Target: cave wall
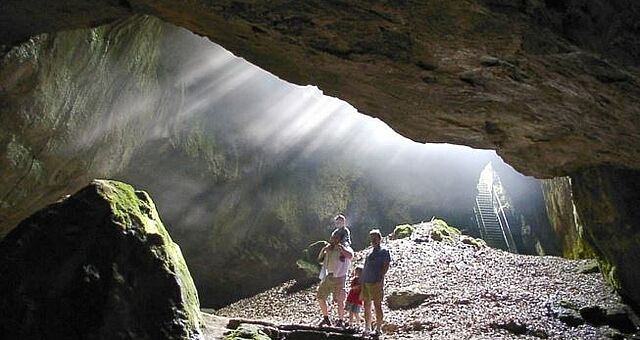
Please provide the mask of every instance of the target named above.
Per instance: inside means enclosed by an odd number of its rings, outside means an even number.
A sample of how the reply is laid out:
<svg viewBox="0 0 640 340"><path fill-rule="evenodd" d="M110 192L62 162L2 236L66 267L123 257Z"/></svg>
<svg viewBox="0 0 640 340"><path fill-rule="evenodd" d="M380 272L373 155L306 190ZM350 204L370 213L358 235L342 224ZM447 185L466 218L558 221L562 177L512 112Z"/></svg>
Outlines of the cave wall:
<svg viewBox="0 0 640 340"><path fill-rule="evenodd" d="M30 53L44 60L54 57L37 52L43 42L55 45L55 40L31 38L38 33L90 26L139 13L152 14L205 36L287 80L301 84L314 84L331 94L347 100L363 112L381 118L399 132L417 141L450 142L495 149L520 172L542 177L572 174L575 200L585 231L596 230L604 243L597 253L627 269L628 261L604 241L618 235L634 235L633 212L626 200L615 199L619 191L611 189L627 178L617 177L640 169L639 141L639 111L638 60L640 3L628 0L508 1L491 0L479 1L375 2L364 6L358 3L277 1L262 4L249 1L192 2L156 1L26 1L10 0L0 3L0 27L3 58L0 99L19 98L29 87L29 77L45 77L31 62L18 62ZM47 109L30 112L3 110L0 115L1 125L24 131L24 126L39 126L43 117L51 120L57 129L34 129L36 144L28 146L19 134L1 133L5 155L1 169L14 168L16 176L3 176L2 221L18 221L22 205L32 212L46 200L34 184L45 181L59 188L44 195L60 195L88 179L86 168L120 167L108 161L119 157L95 157L101 161L42 159L37 150L56 150L56 140L63 139L69 117L47 117L33 112L55 112ZM120 144L95 142L88 153L125 153ZM88 59L71 55L68 49L62 47L56 52L82 66ZM25 40L34 47L12 53L11 47ZM52 93L50 101L66 97L61 93L42 88L42 93ZM627 294L634 283L624 278L620 282ZM26 185L34 182L33 190L20 191L15 184ZM66 77L48 83L64 89ZM614 235L599 234L605 225L614 228ZM97 73L91 79L109 79L109 73ZM64 103L83 104L79 98L67 98ZM595 202L595 198L605 195L607 204ZM63 170L60 163L66 162L71 170ZM630 253L633 259L633 247L621 247ZM602 211L586 211L589 205ZM99 112L102 105L89 105ZM124 68L136 75L136 68ZM60 171L39 171L42 167Z"/></svg>
<svg viewBox="0 0 640 340"><path fill-rule="evenodd" d="M609 284L637 308L640 296L637 289L638 275L638 266L640 254L640 216L637 211L640 201L640 174L634 170L605 167L597 167L574 174L569 177L556 178L543 181L544 194L549 217L556 233L560 239L563 256L569 258L597 258L602 272Z"/></svg>
<svg viewBox="0 0 640 340"><path fill-rule="evenodd" d="M574 259L591 258L598 258L593 249L589 244L586 237L584 224L577 212L572 191L572 185L570 177L560 177L556 178L542 180L542 186L544 194L544 199L548 217L553 227L553 235L556 235L561 245L560 247L563 257Z"/></svg>
<svg viewBox="0 0 640 340"><path fill-rule="evenodd" d="M257 145L246 137L246 122L223 114L220 107L233 104L226 99L199 110L189 110L213 95L214 81L226 74L207 73L208 61L220 57L219 48L187 32L149 17L135 17L93 29L42 35L11 49L2 57L2 121L3 175L0 190L3 194L0 209L0 231L5 234L35 210L54 201L96 177L117 178L149 191L157 202L164 220L183 249L201 294L203 305L216 307L291 278L301 252L310 242L328 237L330 220L338 212L345 212L352 222L354 247L364 247L369 228L376 226L388 234L396 224L428 220L434 215L462 228L470 227L476 177L484 164L497 158L494 154L448 149L431 155L420 151L420 145L411 145L413 152L400 153L388 146L357 155L338 140L332 147L315 148L311 159L302 156L314 139L299 139L285 152L274 153L267 145ZM336 114L317 127L318 133L344 125ZM370 137L366 131L353 128L348 136L361 144ZM222 70L231 70L244 61L234 58ZM249 94L251 86L266 86L262 83L242 85ZM256 112L250 119L258 119L262 112ZM383 178L384 190L376 183ZM397 159L396 163L389 162L388 155ZM259 103L265 99L250 97ZM390 165L389 172L379 172Z"/></svg>
<svg viewBox="0 0 640 340"><path fill-rule="evenodd" d="M58 31L137 13L151 14L205 36L251 62L291 82L317 85L327 93L348 101L362 112L381 118L401 134L418 141L447 142L497 150L504 159L522 173L542 177L565 175L593 165L610 164L620 167L640 168L640 158L635 147L639 143L638 98L639 3L630 0L504 1L500 0L399 2L376 1L372 3L279 0L270 2L238 1L194 1L138 0L118 2L54 1L4 1L0 17L5 33L2 43L10 45L42 31ZM27 8L48 9L37 17L39 25L32 25L34 13Z"/></svg>
<svg viewBox="0 0 640 340"><path fill-rule="evenodd" d="M606 279L625 297L638 307L640 300L640 292L637 285L640 280L640 210L640 173L635 170L623 169L612 167L596 167L571 175L572 190L575 201L576 210L584 224L584 231L587 240L601 260L601 269Z"/></svg>
<svg viewBox="0 0 640 340"><path fill-rule="evenodd" d="M86 185L90 179L111 174L127 163L138 140L152 131L145 122L153 121L164 111L148 100L158 88L157 72L160 40L162 33L162 23L150 18L139 18L93 29L40 35L3 53L0 62L0 147L3 156L0 160L0 236L34 211Z"/></svg>

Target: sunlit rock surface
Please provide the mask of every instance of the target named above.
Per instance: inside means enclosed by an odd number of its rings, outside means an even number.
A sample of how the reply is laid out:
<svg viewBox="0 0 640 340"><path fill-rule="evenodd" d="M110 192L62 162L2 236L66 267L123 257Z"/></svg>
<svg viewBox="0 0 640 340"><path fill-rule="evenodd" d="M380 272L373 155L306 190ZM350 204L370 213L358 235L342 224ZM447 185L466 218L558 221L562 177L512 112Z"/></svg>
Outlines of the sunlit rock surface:
<svg viewBox="0 0 640 340"><path fill-rule="evenodd" d="M584 225L579 216L575 206L572 190L571 179L568 177L560 177L558 178L543 180L542 184L548 215L555 232L556 237L561 241L562 256L570 259L593 258L597 257L592 247L588 243Z"/></svg>
<svg viewBox="0 0 640 340"><path fill-rule="evenodd" d="M179 247L171 240L160 219L153 202L147 194L121 182L96 180L77 193L39 211L23 222L0 242L0 312L3 316L0 320L0 332L5 339L43 339L47 338L108 339L122 338L135 339L199 339L201 321L197 293Z"/></svg>
<svg viewBox="0 0 640 340"><path fill-rule="evenodd" d="M0 162L0 236L5 234L27 216L64 195L77 191L93 178L102 177L113 173L127 164L137 143L152 131L149 126L165 111L147 101L157 90L158 58L163 26L156 20L138 18L92 30L64 32L34 37L27 42L2 54L0 61Z"/></svg>
<svg viewBox="0 0 640 340"><path fill-rule="evenodd" d="M411 237L398 240L388 240L383 243L390 251L393 262L385 279L386 295L383 304L385 314L384 339L450 339L473 338L507 339L532 338L569 339L594 339L631 337L637 330L635 315L607 285L599 273L583 273L582 268L587 261L546 256L540 257L517 255L486 247L479 248L462 243L458 237L445 241L433 241L429 224L418 225ZM284 324L295 323L317 325L321 319L316 300L316 286L294 293L289 293L290 282L221 309L217 312L222 316L255 319ZM398 304L397 296L401 295L419 297L407 303ZM357 261L364 261L366 250L356 254ZM335 319L335 309L330 312Z"/></svg>

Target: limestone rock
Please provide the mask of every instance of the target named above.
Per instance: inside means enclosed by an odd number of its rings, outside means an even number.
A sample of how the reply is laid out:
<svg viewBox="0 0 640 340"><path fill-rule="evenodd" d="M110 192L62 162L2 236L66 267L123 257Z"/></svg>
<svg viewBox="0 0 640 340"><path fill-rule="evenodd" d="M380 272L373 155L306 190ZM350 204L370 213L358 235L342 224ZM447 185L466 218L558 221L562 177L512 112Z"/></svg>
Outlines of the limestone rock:
<svg viewBox="0 0 640 340"><path fill-rule="evenodd" d="M257 325L243 323L239 325L236 329L231 331L225 336L224 340L240 340L244 339L263 340L271 340L272 338L270 337Z"/></svg>
<svg viewBox="0 0 640 340"><path fill-rule="evenodd" d="M43 9L40 1L7 0L0 14L0 43L10 45L20 42L42 45L38 38L28 39L35 34L92 26L136 13L151 14L206 36L248 60L294 83L318 85L326 93L348 101L362 111L381 119L404 135L418 141L459 143L471 146L496 149L512 166L527 174L546 177L569 174L589 187L591 168L640 169L639 76L638 2L595 0L585 3L579 0L510 2L501 0L406 2L392 6L381 2L372 6L355 3L321 2L314 6L294 1L257 2L249 1L207 1L173 2L164 0L98 1L75 0ZM77 188L86 178L86 164L91 163L74 154L76 161L70 168L54 157L50 164L36 151L53 149L66 137L64 129L76 125L37 111L17 117L26 110L10 109L0 115L2 126L38 126L44 122L60 122L58 126L34 129L36 144L23 143L21 134L0 133L0 141L10 157L3 157L2 170L13 164L19 171L1 179L8 184L1 205L20 206L14 212L0 218L7 224L21 220L27 212L41 207L49 196L62 193L65 186ZM625 199L606 199L607 204L589 206L600 198L594 189L580 194L579 212L600 214L597 218L586 217L583 223L603 260L609 281L638 304L640 294L636 289L638 228L633 228L639 218L623 218L611 223L605 213L610 209L627 210ZM29 81L37 80L37 66L27 62L13 68L2 66L2 99L21 98ZM16 193L13 184L25 180L31 190L39 183L53 181L57 186L48 193ZM478 56L490 55L509 62L514 67L485 67L478 72ZM84 96L71 93L69 97L51 95L48 100L59 99L59 106L85 103ZM89 57L77 65L93 71L100 62ZM51 80L56 87L68 80L71 86L78 84L74 76ZM129 155L131 151L124 147L102 152ZM15 74L27 75L27 82L15 83ZM76 56L61 45L59 49L74 61ZM107 75L98 72L90 81L108 79ZM64 110L64 116L77 117L78 110ZM122 90L113 86L114 93L128 93L136 87ZM93 145L85 153L108 149ZM149 69L150 65L140 63L132 68ZM117 50L94 44L96 50ZM43 177L43 165L53 164ZM35 107L43 103L29 103L23 107ZM615 176L627 172L610 170ZM56 107L47 100L43 107ZM101 157L108 162L116 157Z"/></svg>
<svg viewBox="0 0 640 340"><path fill-rule="evenodd" d="M570 0L561 2L535 1L510 2L494 0L405 2L397 3L377 2L373 5L361 3L321 2L310 4L293 1L258 2L242 0L173 2L165 0L138 0L122 2L75 0L42 11L32 10L42 5L38 1L7 0L6 10L0 12L0 44L14 44L36 34L92 26L136 13L152 15L205 36L251 62L293 83L317 85L328 94L346 100L361 111L381 119L403 135L418 141L458 143L481 148L497 149L501 156L523 173L540 176L565 175L583 168L607 164L640 168L638 146L638 72L635 68L640 60L640 41L638 37L639 6L637 2L597 0L590 1ZM504 60L516 67L486 67L486 73L473 74L481 56L487 55ZM422 70L437 72L437 78L420 76Z"/></svg>
<svg viewBox="0 0 640 340"><path fill-rule="evenodd" d="M579 309L579 313L583 317L585 321L593 325L599 326L606 325L619 330L625 333L632 333L637 331L637 328L632 320L631 314L627 306L620 305L604 306L599 306L588 306Z"/></svg>
<svg viewBox="0 0 640 340"><path fill-rule="evenodd" d="M439 241L448 241L450 242L456 240L461 234L460 230L454 227L449 226L444 220L437 219L432 222L432 226L430 230L430 236L432 240Z"/></svg>
<svg viewBox="0 0 640 340"><path fill-rule="evenodd" d="M637 286L640 281L640 248L640 209L640 172L631 170L606 167L598 167L572 176L572 191L575 202L576 210L584 224L585 240L595 249L600 261L600 269L607 280L623 296L635 302L640 304L640 291Z"/></svg>
<svg viewBox="0 0 640 340"><path fill-rule="evenodd" d="M572 193L572 186L570 177L559 177L557 178L542 180L542 185L547 213L550 222L554 230L554 233L561 243L561 252L562 256L570 259L591 258L596 258L597 256L591 245L586 241L585 236L584 224L581 220L575 209L575 205Z"/></svg>
<svg viewBox="0 0 640 340"><path fill-rule="evenodd" d="M399 239L406 238L411 236L413 232L413 228L411 225L407 224L402 224L404 225L399 225L395 227L392 235L394 239Z"/></svg>
<svg viewBox="0 0 640 340"><path fill-rule="evenodd" d="M487 247L487 245L485 241L481 239L472 237L467 235L460 235L460 240L462 243L470 245L477 249L485 247Z"/></svg>
<svg viewBox="0 0 640 340"><path fill-rule="evenodd" d="M561 307L554 311L554 315L560 320L566 324L573 327L581 325L585 323L585 321L577 311L573 309Z"/></svg>
<svg viewBox="0 0 640 340"><path fill-rule="evenodd" d="M200 319L198 296L179 247L173 242L164 227L152 201L147 194L121 182L96 180L79 192L36 213L24 221L0 242L0 311L0 333L7 338L83 338L196 339L200 337Z"/></svg>
<svg viewBox="0 0 640 340"><path fill-rule="evenodd" d="M600 271L598 263L596 260L587 260L584 264L580 266L579 271L580 273L585 274L599 273Z"/></svg>
<svg viewBox="0 0 640 340"><path fill-rule="evenodd" d="M408 309L419 306L421 304L429 298L435 296L432 294L424 293L419 291L416 289L407 288L402 290L394 291L390 293L386 300L388 307L393 310L402 309Z"/></svg>

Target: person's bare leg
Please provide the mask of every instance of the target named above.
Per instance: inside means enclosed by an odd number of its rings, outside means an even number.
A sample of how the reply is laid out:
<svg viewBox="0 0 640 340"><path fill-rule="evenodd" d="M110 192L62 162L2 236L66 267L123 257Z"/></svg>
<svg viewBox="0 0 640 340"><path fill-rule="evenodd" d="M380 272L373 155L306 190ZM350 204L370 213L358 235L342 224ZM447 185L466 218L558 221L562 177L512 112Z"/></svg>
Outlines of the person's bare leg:
<svg viewBox="0 0 640 340"><path fill-rule="evenodd" d="M340 299L340 298L336 301L338 312L338 319L342 321L344 320L344 299Z"/></svg>
<svg viewBox="0 0 640 340"><path fill-rule="evenodd" d="M326 300L318 298L318 303L320 307L322 315L325 317L329 316L328 315L328 306Z"/></svg>
<svg viewBox="0 0 640 340"><path fill-rule="evenodd" d="M382 324L383 322L383 318L382 301L380 300L374 300L373 302L376 314L376 330L381 331Z"/></svg>
<svg viewBox="0 0 640 340"><path fill-rule="evenodd" d="M371 331L371 304L372 304L371 300L365 300L364 303L364 309L365 327L365 331Z"/></svg>

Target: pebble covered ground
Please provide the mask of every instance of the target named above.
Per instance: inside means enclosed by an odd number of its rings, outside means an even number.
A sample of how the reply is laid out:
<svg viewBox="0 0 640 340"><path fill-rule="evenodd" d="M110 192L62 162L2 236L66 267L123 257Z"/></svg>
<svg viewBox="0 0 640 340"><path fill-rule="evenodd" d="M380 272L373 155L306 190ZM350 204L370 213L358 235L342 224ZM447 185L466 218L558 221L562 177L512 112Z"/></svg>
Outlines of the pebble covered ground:
<svg viewBox="0 0 640 340"><path fill-rule="evenodd" d="M579 339L640 338L606 325L597 326L589 323L562 321L559 314L579 315L577 310L596 306L603 309L625 310L635 322L635 317L603 280L599 272L584 273L592 262L587 260L569 260L556 257L519 255L495 249L464 244L457 236L453 240L435 241L430 237L430 224L425 223L408 238L397 240L385 240L383 245L389 249L392 257L392 265L386 277L385 295L389 296L395 292L405 291L422 293L426 299L415 307L390 310L386 299L383 308L385 313L383 339L502 339L506 338L529 339ZM317 285L295 292L289 292L294 282L290 281L255 296L237 302L217 311L217 315L265 320L278 323L317 324L321 319L315 296ZM356 254L357 261L362 262L370 249L366 249Z"/></svg>

